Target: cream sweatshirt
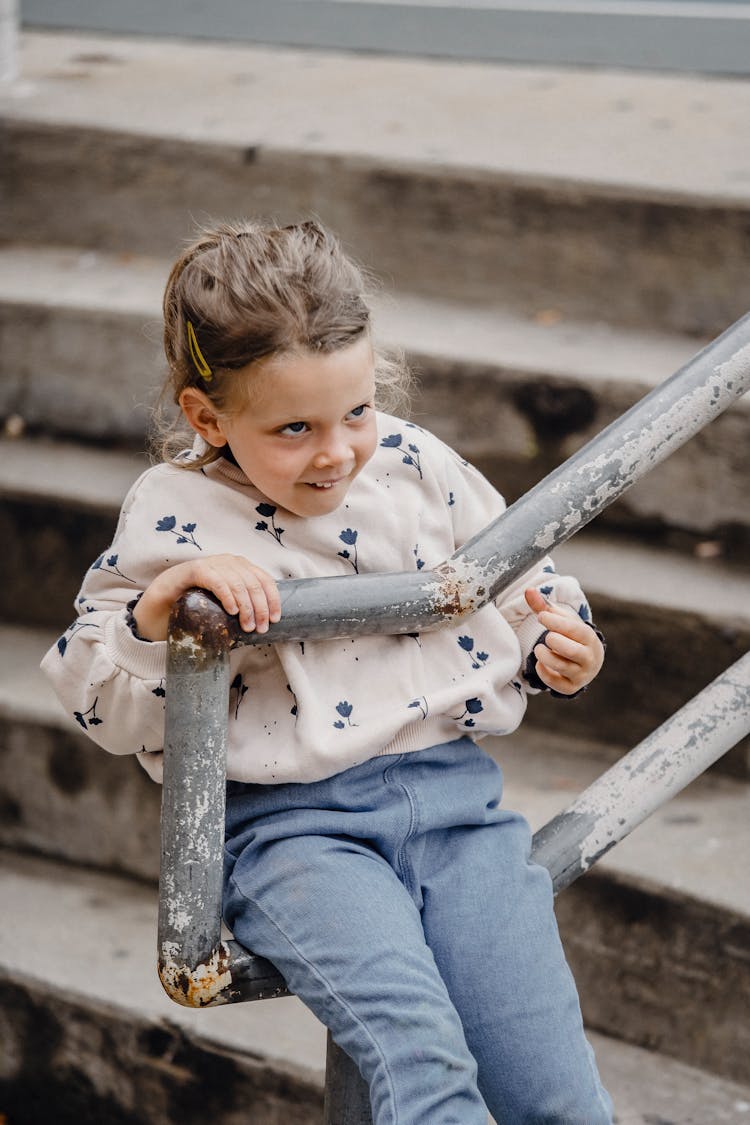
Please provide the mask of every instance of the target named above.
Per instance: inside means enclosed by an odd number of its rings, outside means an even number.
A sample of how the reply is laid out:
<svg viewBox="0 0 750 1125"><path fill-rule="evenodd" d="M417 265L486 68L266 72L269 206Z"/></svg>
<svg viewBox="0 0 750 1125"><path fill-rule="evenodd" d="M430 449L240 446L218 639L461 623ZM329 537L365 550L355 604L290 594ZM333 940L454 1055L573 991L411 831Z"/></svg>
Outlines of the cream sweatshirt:
<svg viewBox="0 0 750 1125"><path fill-rule="evenodd" d="M112 544L86 573L76 605L77 618L41 663L67 711L95 742L114 754L135 753L154 780L161 781L164 723L166 642L144 642L130 629L128 607L161 571L191 557L229 552L244 555L279 579L431 568L441 563L503 511L503 499L477 471L426 430L379 413L377 451L350 487L344 503L331 514L305 519L278 508L249 482L237 466L225 458L198 472L163 463L144 472L126 497ZM525 602L522 590L531 585L590 620L588 605L576 579L557 575L547 557L498 599L461 623L423 634L241 646L232 652L227 774L230 779L269 784L318 780L378 755L415 751L460 737L510 733L520 724L532 686L523 675L527 660L543 630Z"/></svg>

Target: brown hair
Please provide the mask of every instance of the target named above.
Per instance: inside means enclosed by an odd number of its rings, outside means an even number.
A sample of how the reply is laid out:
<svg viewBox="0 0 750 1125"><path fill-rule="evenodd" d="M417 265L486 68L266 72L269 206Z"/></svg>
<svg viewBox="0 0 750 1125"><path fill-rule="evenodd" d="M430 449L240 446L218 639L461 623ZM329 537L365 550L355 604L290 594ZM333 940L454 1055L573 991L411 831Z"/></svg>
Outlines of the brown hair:
<svg viewBox="0 0 750 1125"><path fill-rule="evenodd" d="M336 238L315 221L283 227L265 222L223 223L202 232L177 260L168 279L163 300L164 346L169 370L160 402L169 397L176 403L185 387L198 386L221 413L230 413L245 404L247 391L246 382L233 379L233 372L267 356L298 351L329 353L352 344L370 331L369 298L373 282L343 250ZM386 354L375 348L377 405L393 409L405 395L409 377L402 357ZM170 460L186 445L180 418L163 424L156 413L163 458ZM212 448L201 457L181 462L186 468L198 469L223 455L221 450Z"/></svg>

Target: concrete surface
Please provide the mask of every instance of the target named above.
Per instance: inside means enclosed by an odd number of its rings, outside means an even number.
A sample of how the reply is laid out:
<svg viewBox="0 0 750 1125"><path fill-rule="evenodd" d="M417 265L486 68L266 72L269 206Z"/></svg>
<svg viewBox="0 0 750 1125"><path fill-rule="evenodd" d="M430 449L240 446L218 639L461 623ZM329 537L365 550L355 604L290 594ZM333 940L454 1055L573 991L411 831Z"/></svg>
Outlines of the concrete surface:
<svg viewBox="0 0 750 1125"><path fill-rule="evenodd" d="M480 169L511 176L563 180L677 196L694 195L747 205L750 191L750 150L747 143L750 114L750 83L738 79L563 68L355 56L333 52L152 40L136 37L37 32L22 35L22 75L0 104L8 117L73 124L194 140L363 156ZM210 75L210 81L196 81L196 75Z"/></svg>
<svg viewBox="0 0 750 1125"><path fill-rule="evenodd" d="M407 60L113 37L28 33L23 38L21 77L0 100L6 127L6 158L1 168L7 200L2 237L171 256L198 221L241 214L271 214L285 222L317 212L376 271L407 289L489 305L505 305L529 317L554 307L567 318L676 329L698 337L718 333L750 307L750 289L743 252L750 224L746 133L748 83L718 79ZM196 74L211 74L211 82L196 82Z"/></svg>
<svg viewBox="0 0 750 1125"><path fill-rule="evenodd" d="M418 376L412 414L485 470L510 500L523 492L696 354L700 343L679 334L570 321L553 309L531 321L505 308L490 310L392 291L375 299L375 329L386 345L404 348ZM168 265L164 259L59 247L7 245L0 248L0 329L5 340L0 362L0 413L20 417L31 430L141 446L163 373L160 301ZM686 529L695 534L750 536L750 513L745 484L750 471L750 398L745 397L635 487L603 518L607 521L637 520Z"/></svg>
<svg viewBox="0 0 750 1125"><path fill-rule="evenodd" d="M195 1012L175 1007L162 993L155 974L156 893L136 884L33 859L4 854L0 878L0 894L5 907L0 918L0 976L5 984L16 984L16 994L8 990L6 1041L13 1047L0 1069L0 1088L22 1082L26 1051L30 1049L13 1007L19 989L34 990L39 1005L44 991L49 1012L56 1013L64 1037L47 1063L47 1081L64 1069L74 1073L75 1063L66 1058L65 1041L75 1034L75 1011L79 1030L87 1022L102 1035L115 1016L123 1030L132 1022L163 1029L164 1048L176 1027L204 1054L244 1056L259 1069L318 1087L322 1081L325 1036L322 1026L294 997ZM615 1099L619 1125L715 1125L746 1122L750 1110L750 1087L727 1082L680 1063L591 1034L603 1076ZM121 1107L131 1103L144 1060L141 1052L119 1076L119 1088L108 1092ZM90 1081L106 1084L112 1050L96 1059L85 1049L79 1053L77 1066L91 1068ZM166 1090L188 1077L180 1077L179 1060L164 1056L159 1083ZM121 1063L127 1063L128 1037L121 1031L117 1054ZM153 1116L142 1104L140 1121L168 1123L172 1119ZM192 1111L200 1110L201 1088L192 1090ZM151 1053L157 1063L156 1036L151 1032ZM312 1125L319 1117L310 1110L303 1119ZM242 1118L234 1113L230 1120L238 1125ZM53 930L47 923L52 916L57 920Z"/></svg>

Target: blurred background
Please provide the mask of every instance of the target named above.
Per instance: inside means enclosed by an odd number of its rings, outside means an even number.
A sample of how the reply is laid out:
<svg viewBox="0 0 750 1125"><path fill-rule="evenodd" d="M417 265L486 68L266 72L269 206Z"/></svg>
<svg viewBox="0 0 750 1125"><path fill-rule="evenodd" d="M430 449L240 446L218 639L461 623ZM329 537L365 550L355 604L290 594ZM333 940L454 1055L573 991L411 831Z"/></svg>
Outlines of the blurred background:
<svg viewBox="0 0 750 1125"><path fill-rule="evenodd" d="M553 1L525 3L332 0L111 2L107 0L0 0L0 540L4 546L0 595L0 1121L5 1125L159 1125L213 1121L220 1125L311 1125L321 1119L324 1030L293 998L201 1012L179 1010L161 994L155 972L159 791L134 762L101 754L57 704L37 671L40 657L69 623L82 574L109 545L123 495L144 466L150 414L163 373L159 301L170 263L200 222L262 214L286 223L316 214L381 281L374 322L383 342L405 350L419 381L411 414L478 464L511 503L750 309L750 2ZM558 899L560 925L595 1046L623 1124L750 1122L750 886L747 878L749 753L746 740ZM569 706L535 698L522 733L491 745L507 776L507 801L539 826L747 650L750 642L750 404L742 399L559 550L558 565L579 575L608 641L608 662L594 689Z"/></svg>

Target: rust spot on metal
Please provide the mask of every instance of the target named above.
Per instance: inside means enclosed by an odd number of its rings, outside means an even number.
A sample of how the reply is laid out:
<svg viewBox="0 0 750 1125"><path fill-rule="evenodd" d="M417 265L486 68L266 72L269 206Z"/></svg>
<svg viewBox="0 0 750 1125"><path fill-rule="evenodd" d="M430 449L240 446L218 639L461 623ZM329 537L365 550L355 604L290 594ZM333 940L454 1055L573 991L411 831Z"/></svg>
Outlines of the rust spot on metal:
<svg viewBox="0 0 750 1125"><path fill-rule="evenodd" d="M170 615L168 640L172 657L178 661L188 663L193 670L198 671L213 663L232 646L231 626L232 622L218 602L206 592L198 589L193 589L186 592L175 604Z"/></svg>
<svg viewBox="0 0 750 1125"><path fill-rule="evenodd" d="M167 942L162 947L162 953L158 965L159 978L166 993L173 1001L184 1007L200 1008L231 1002L227 992L232 983L230 968L230 949L223 941L206 961L192 969L176 960L177 946Z"/></svg>
<svg viewBox="0 0 750 1125"><path fill-rule="evenodd" d="M485 571L472 560L454 559L439 566L432 572L437 576L435 610L448 619L456 620L473 614L486 603L488 594Z"/></svg>

